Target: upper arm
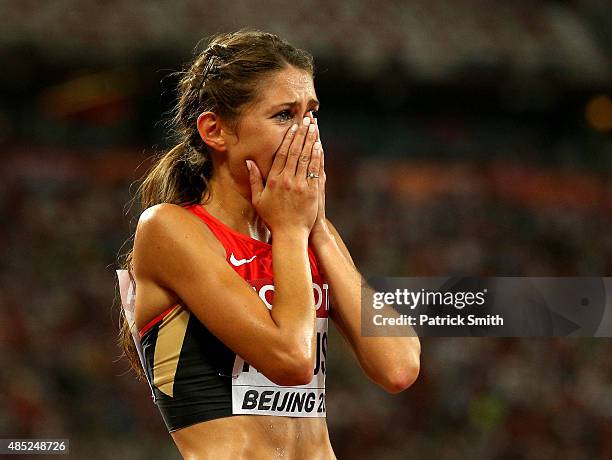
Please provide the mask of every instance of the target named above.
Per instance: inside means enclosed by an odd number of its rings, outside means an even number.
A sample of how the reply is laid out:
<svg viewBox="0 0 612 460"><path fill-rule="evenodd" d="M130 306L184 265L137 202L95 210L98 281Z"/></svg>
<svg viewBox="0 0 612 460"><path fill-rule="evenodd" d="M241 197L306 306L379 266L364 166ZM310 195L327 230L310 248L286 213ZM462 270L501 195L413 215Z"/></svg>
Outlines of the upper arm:
<svg viewBox="0 0 612 460"><path fill-rule="evenodd" d="M186 307L216 336L228 347L266 375L274 356L285 352L281 335L267 308L248 283L227 264L225 257L212 247L200 220L188 211L176 205L162 204L150 208L144 212L139 221L134 242L134 270L136 281L151 282L175 293Z"/></svg>
<svg viewBox="0 0 612 460"><path fill-rule="evenodd" d="M334 226L328 221L329 227L341 252L349 262L353 264L354 269L335 271L334 276L345 276L350 284L344 283L344 305L336 307L334 290L330 288L330 296L332 300L330 315L338 329L351 348L365 373L374 381L391 393L398 393L412 384L418 375L420 346L418 337L409 336L403 337L364 337L361 333L361 304L359 292L363 289L370 289L364 282L354 264L347 248Z"/></svg>
<svg viewBox="0 0 612 460"><path fill-rule="evenodd" d="M359 344L356 336L352 332L349 326L345 322L340 314L333 308L336 303L336 299L333 288L329 291L331 307L330 312L330 317L344 338L358 357L359 359ZM327 218L326 220L327 224L341 252L345 257L353 266L357 270L353 260L347 247L334 225ZM360 289L361 285L357 288Z"/></svg>

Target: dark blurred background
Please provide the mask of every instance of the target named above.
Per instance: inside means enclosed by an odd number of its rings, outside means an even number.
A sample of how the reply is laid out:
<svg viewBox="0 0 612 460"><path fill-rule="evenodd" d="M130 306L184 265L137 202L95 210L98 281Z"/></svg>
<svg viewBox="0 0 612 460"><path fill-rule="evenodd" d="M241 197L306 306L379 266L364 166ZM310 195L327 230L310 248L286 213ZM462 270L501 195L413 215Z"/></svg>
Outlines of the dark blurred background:
<svg viewBox="0 0 612 460"><path fill-rule="evenodd" d="M274 32L316 55L316 87L322 106L319 116L328 172L328 215L339 229L364 275L390 276L502 275L511 276L612 276L612 5L608 0L528 1L445 0L265 2L108 0L9 1L0 1L0 250L0 437L69 437L75 458L179 458L145 383L135 381L115 344L117 314L113 311L116 260L131 232L139 211L126 209L131 185L150 165L147 157L168 147L164 120L173 103L175 79L169 75L188 61L197 42L207 35L248 26ZM367 381L334 330L329 351L328 420L332 442L340 459L465 458L526 459L612 458L612 343L607 339L499 339L431 338L423 340L422 371L415 386L393 397Z"/></svg>

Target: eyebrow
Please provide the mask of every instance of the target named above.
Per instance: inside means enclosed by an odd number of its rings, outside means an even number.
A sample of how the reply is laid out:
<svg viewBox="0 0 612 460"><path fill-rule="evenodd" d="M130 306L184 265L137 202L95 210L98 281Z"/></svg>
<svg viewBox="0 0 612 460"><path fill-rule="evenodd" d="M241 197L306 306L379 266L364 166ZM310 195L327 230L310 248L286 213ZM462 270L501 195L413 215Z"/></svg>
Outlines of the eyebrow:
<svg viewBox="0 0 612 460"><path fill-rule="evenodd" d="M291 107L299 104L297 101L293 101L291 102L287 102L275 105L270 109L272 110L288 106ZM308 101L308 106L313 106L313 105L318 107L320 106L320 102L318 100L314 99L310 99L309 103Z"/></svg>

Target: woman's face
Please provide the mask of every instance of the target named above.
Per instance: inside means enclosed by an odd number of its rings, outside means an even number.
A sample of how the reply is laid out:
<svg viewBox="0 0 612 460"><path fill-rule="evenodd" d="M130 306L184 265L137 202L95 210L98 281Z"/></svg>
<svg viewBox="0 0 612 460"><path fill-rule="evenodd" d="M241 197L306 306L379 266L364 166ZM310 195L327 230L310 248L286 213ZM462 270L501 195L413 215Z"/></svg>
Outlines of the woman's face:
<svg viewBox="0 0 612 460"><path fill-rule="evenodd" d="M262 81L257 100L241 113L236 134L229 137L227 144L227 158L232 175L241 181L248 181L248 175L245 160L250 159L256 162L265 180L268 175L276 153L286 133L293 124L301 124L304 117L313 117L320 106L316 96L313 80L309 72L289 66L274 73Z"/></svg>

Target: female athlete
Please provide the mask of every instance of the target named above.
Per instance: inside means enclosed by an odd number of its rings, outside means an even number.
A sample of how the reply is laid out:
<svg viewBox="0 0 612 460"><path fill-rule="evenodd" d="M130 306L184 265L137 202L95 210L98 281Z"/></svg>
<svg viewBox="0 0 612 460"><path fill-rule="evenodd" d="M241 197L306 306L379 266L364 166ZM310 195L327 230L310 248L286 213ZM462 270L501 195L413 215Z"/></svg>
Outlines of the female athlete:
<svg viewBox="0 0 612 460"><path fill-rule="evenodd" d="M139 334L135 344L124 316L121 342L136 371L141 371L135 346L142 350L144 373L166 425L184 458L249 458L334 459L325 418L325 383L328 316L349 343L366 375L393 394L410 386L418 376L420 347L417 337L362 337L360 333L360 301L361 277L336 229L325 216L325 185L324 156L315 116L319 106L313 83L313 63L311 55L266 32L243 31L215 36L182 76L174 121L180 143L160 158L144 179L139 190L143 208L127 265L136 287L134 322Z"/></svg>

